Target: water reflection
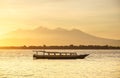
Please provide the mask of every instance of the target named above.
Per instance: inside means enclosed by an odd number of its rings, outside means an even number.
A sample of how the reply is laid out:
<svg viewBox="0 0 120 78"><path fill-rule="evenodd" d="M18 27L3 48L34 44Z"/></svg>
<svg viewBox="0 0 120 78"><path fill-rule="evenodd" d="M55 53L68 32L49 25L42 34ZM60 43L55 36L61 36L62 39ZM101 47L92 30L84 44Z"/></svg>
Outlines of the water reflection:
<svg viewBox="0 0 120 78"><path fill-rule="evenodd" d="M32 55L33 55L32 50L0 50L0 78L118 78L120 77L119 72L120 74L120 51L118 50L97 50L77 50L77 52L81 54L84 53L88 53L91 55L86 58L87 59L68 60L46 60L48 59L40 60L33 60Z"/></svg>

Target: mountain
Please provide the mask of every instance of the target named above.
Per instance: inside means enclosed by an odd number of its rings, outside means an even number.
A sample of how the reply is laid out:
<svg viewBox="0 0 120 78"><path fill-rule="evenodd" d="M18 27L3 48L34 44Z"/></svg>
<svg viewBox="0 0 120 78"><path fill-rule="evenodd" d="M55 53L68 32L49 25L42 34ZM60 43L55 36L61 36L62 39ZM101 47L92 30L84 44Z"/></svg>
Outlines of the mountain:
<svg viewBox="0 0 120 78"><path fill-rule="evenodd" d="M19 29L15 31L9 32L11 33L6 34L6 38L5 38L1 40L2 44L4 44L4 42L8 44L9 45L44 45L42 44L51 45L67 45L71 44L80 45L107 45L116 46L120 46L120 40L116 40L101 38L88 34L77 29L67 30L62 28L50 29L42 27L37 28L32 30L27 30Z"/></svg>

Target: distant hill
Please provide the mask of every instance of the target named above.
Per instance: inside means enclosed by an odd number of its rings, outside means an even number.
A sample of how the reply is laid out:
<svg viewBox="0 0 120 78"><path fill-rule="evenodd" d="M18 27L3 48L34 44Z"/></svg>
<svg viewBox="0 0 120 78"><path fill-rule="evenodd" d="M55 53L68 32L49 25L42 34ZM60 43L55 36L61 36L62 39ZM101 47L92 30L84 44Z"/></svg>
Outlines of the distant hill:
<svg viewBox="0 0 120 78"><path fill-rule="evenodd" d="M60 28L53 29L43 28L45 27L41 27L37 28L33 30L24 30L20 29L9 33L7 35L6 33L6 38L2 39L1 42L3 41L9 44L10 45L14 45L14 43L16 43L15 45L41 45L45 44L48 45L67 45L71 44L80 45L107 45L116 46L120 46L120 40L116 40L101 38L97 37L81 31L77 29L68 30Z"/></svg>

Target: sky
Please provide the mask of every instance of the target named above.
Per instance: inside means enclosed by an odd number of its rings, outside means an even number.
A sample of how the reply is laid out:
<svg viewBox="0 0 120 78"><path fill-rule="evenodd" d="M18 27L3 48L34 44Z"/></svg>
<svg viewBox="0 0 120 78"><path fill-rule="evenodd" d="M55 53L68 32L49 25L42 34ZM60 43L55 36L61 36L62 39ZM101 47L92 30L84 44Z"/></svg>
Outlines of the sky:
<svg viewBox="0 0 120 78"><path fill-rule="evenodd" d="M67 29L71 29L75 28L85 32L96 36L105 38L114 39L120 40L120 1L118 0L0 0L0 35L2 35L11 31L18 29L34 29L40 26L46 27L52 29L59 27Z"/></svg>

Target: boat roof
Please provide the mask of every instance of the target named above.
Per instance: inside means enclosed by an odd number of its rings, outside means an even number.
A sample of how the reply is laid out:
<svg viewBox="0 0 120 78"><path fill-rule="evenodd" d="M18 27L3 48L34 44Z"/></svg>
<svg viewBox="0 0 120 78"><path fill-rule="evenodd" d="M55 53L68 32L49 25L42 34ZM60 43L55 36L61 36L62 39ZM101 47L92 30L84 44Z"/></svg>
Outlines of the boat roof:
<svg viewBox="0 0 120 78"><path fill-rule="evenodd" d="M48 53L64 53L62 54L67 53L68 53L71 54L69 53L76 54L76 52L53 52L41 51L34 51L32 52L37 52Z"/></svg>

